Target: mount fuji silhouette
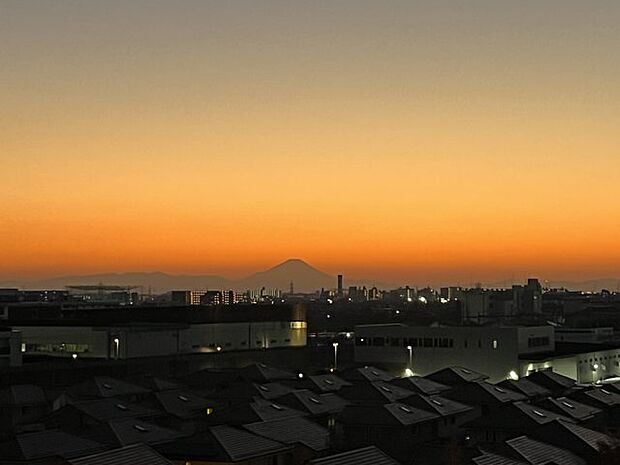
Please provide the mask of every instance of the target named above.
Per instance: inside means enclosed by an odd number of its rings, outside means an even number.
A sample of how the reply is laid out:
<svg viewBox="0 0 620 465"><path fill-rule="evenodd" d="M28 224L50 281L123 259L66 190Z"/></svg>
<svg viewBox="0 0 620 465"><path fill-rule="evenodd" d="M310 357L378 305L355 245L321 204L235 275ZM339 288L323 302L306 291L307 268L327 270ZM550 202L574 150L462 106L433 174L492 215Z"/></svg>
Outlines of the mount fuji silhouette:
<svg viewBox="0 0 620 465"><path fill-rule="evenodd" d="M253 289L263 287L281 289L285 291L289 290L292 281L295 292L309 292L323 288L331 288L336 286L336 278L325 273L313 267L301 259L289 259L265 271L258 272L250 276L239 281L238 284L247 289Z"/></svg>

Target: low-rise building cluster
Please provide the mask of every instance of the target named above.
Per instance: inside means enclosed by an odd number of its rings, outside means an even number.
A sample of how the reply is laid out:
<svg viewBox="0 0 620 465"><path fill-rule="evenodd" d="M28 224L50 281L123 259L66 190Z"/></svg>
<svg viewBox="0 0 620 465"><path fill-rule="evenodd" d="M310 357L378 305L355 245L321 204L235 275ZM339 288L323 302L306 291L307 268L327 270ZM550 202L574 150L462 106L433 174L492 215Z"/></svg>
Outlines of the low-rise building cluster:
<svg viewBox="0 0 620 465"><path fill-rule="evenodd" d="M0 464L76 465L205 464L325 465L348 464L413 464L538 465L543 464L576 465L618 463L620 422L620 383L581 384L550 370L540 370L520 378L491 383L488 376L465 367L453 366L422 376L398 377L375 366L357 366L329 372L297 373L258 363L238 369L207 369L174 380L139 374L124 380L99 375L69 386L44 388L33 384L8 385L0 390Z"/></svg>

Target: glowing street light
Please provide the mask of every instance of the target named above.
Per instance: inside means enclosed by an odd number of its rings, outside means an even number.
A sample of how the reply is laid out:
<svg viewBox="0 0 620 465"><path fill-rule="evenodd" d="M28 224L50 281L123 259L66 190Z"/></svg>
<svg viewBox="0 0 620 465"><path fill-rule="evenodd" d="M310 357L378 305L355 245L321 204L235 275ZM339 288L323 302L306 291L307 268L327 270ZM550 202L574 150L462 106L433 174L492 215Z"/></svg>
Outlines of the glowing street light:
<svg viewBox="0 0 620 465"><path fill-rule="evenodd" d="M334 361L333 366L335 371L337 368L337 355L339 343L334 341L332 345L334 349Z"/></svg>
<svg viewBox="0 0 620 465"><path fill-rule="evenodd" d="M114 357L115 359L119 359L120 357L120 341L118 337L116 337L113 339L114 347Z"/></svg>
<svg viewBox="0 0 620 465"><path fill-rule="evenodd" d="M408 367L411 371L412 369L412 356L413 354L412 347L413 346L409 345L406 347L409 353L409 362Z"/></svg>

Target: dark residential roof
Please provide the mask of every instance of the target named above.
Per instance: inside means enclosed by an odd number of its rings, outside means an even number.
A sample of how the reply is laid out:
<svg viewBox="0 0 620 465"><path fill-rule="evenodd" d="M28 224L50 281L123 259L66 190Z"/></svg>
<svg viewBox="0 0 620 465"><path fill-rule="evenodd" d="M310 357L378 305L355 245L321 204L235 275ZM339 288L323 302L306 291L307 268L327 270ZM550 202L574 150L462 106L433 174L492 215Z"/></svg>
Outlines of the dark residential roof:
<svg viewBox="0 0 620 465"><path fill-rule="evenodd" d="M438 396L425 396L417 394L404 400L405 403L422 409L436 413L442 416L450 416L474 410L474 408L472 407L450 399Z"/></svg>
<svg viewBox="0 0 620 465"><path fill-rule="evenodd" d="M256 382L263 383L281 380L292 380L297 379L297 374L268 366L262 363L256 363L242 368L239 373L245 379Z"/></svg>
<svg viewBox="0 0 620 465"><path fill-rule="evenodd" d="M620 381L616 381L614 382L606 382L608 383L603 382L602 387L603 388L610 391L620 394Z"/></svg>
<svg viewBox="0 0 620 465"><path fill-rule="evenodd" d="M155 397L159 403L167 413L181 419L186 419L200 415L206 415L208 408L213 407L213 402L183 390L169 390L155 393Z"/></svg>
<svg viewBox="0 0 620 465"><path fill-rule="evenodd" d="M314 465L398 465L398 463L378 448L374 446L370 446L316 459L309 462Z"/></svg>
<svg viewBox="0 0 620 465"><path fill-rule="evenodd" d="M290 450L291 447L270 439L252 433L248 431L228 426L216 426L187 438L171 442L158 447L164 455L178 460L193 461L237 462L251 459L257 457L269 456Z"/></svg>
<svg viewBox="0 0 620 465"><path fill-rule="evenodd" d="M393 403L382 406L383 408L389 412L393 417L397 419L399 423L406 425L429 421L437 419L439 416L433 413L420 409L414 407L407 404L399 403ZM372 417L370 420L372 424Z"/></svg>
<svg viewBox="0 0 620 465"><path fill-rule="evenodd" d="M477 465L528 465L527 462L520 461L490 452L484 452L483 455L473 458L472 462Z"/></svg>
<svg viewBox="0 0 620 465"><path fill-rule="evenodd" d="M376 381L368 383L358 383L352 386L345 387L338 393L343 397L350 400L360 402L366 402L389 403L398 401L406 398L414 394L414 392L392 384L382 381Z"/></svg>
<svg viewBox="0 0 620 465"><path fill-rule="evenodd" d="M341 421L346 424L381 426L394 426L411 425L428 421L432 421L441 418L437 414L402 403L394 403L382 405L353 405L346 407L340 417Z"/></svg>
<svg viewBox="0 0 620 465"><path fill-rule="evenodd" d="M104 452L75 459L68 461L72 465L171 465L173 464L149 447L143 444L136 444Z"/></svg>
<svg viewBox="0 0 620 465"><path fill-rule="evenodd" d="M67 405L58 411L54 413L54 417L60 415L65 411L71 409L77 410L80 414L85 415L103 423L107 422L114 419L131 418L141 418L157 416L160 413L155 410L150 409L138 404L125 402L121 400L108 398L89 401L84 401L72 403Z"/></svg>
<svg viewBox="0 0 620 465"><path fill-rule="evenodd" d="M67 390L70 396L80 399L93 399L98 398L121 397L135 395L140 395L149 393L150 391L142 387L109 377L99 376L73 386Z"/></svg>
<svg viewBox="0 0 620 465"><path fill-rule="evenodd" d="M271 439L290 445L298 443L302 444L315 451L323 451L329 449L329 440L330 434L327 429L303 417L292 417L285 419L244 425L244 427L253 433Z"/></svg>
<svg viewBox="0 0 620 465"><path fill-rule="evenodd" d="M131 379L136 384L154 392L158 392L162 391L184 389L185 387L175 381L170 380L154 376L148 376L144 375L137 378Z"/></svg>
<svg viewBox="0 0 620 465"><path fill-rule="evenodd" d="M91 440L85 439L57 430L47 430L39 432L20 434L15 436L10 442L0 445L0 457L7 459L30 460L56 456L66 458L70 458L77 457L82 455L95 453L106 449L105 445Z"/></svg>
<svg viewBox="0 0 620 465"><path fill-rule="evenodd" d="M504 431L510 431L515 435L528 433L534 428L538 428L542 426L551 424L557 420L563 420L569 422L575 421L558 413L552 412L531 404L523 402L515 402L501 405L494 414L487 415L483 415L467 423L469 428L474 429L492 429Z"/></svg>
<svg viewBox="0 0 620 465"><path fill-rule="evenodd" d="M326 392L331 392L340 390L342 387L351 385L352 384L335 375L331 374L325 374L321 375L315 375L309 376L309 379L316 385L319 390Z"/></svg>
<svg viewBox="0 0 620 465"><path fill-rule="evenodd" d="M253 383L254 392L262 397L266 399L275 399L282 396L294 391L294 389L285 385L278 383Z"/></svg>
<svg viewBox="0 0 620 465"><path fill-rule="evenodd" d="M540 408L538 406L523 402L514 402L513 407L519 410L525 414L531 419L537 423L542 425L551 422L555 420L562 420L568 422L573 422L574 420L554 412Z"/></svg>
<svg viewBox="0 0 620 465"><path fill-rule="evenodd" d="M554 372L550 369L533 372L525 378L555 393L565 391L575 386L576 382L572 379Z"/></svg>
<svg viewBox="0 0 620 465"><path fill-rule="evenodd" d="M281 443L235 428L227 426L217 426L210 429L213 435L224 449L229 457L235 461L243 460L248 458L280 451L286 449Z"/></svg>
<svg viewBox="0 0 620 465"><path fill-rule="evenodd" d="M460 385L466 383L483 381L489 378L488 376L474 371L464 367L456 366L452 366L437 371L425 376L425 378L435 382L450 386Z"/></svg>
<svg viewBox="0 0 620 465"><path fill-rule="evenodd" d="M254 383L246 381L232 383L224 389L219 390L213 394L213 397L218 399L245 400L251 400L257 397L261 397L265 399L276 399L295 390L295 389L280 383L270 382L272 383Z"/></svg>
<svg viewBox="0 0 620 465"><path fill-rule="evenodd" d="M122 420L116 420L108 422L108 427L116 439L117 445L124 446L139 443L143 443L151 445L168 442L183 437L183 433L159 426L151 423L147 423L136 419L124 419Z"/></svg>
<svg viewBox="0 0 620 465"><path fill-rule="evenodd" d="M619 442L604 434L575 424L562 421L558 421L553 424L548 426L547 430L549 438L544 439L553 442L556 437L558 441L562 441L561 435L558 431L563 430L569 433L570 442L579 441L594 451L599 451L602 444L616 444Z"/></svg>
<svg viewBox="0 0 620 465"><path fill-rule="evenodd" d="M473 382L464 384L456 387L444 396L452 398L460 401L469 403L470 405L489 404L505 404L528 399L523 395L515 392L492 384L485 381L483 382Z"/></svg>
<svg viewBox="0 0 620 465"><path fill-rule="evenodd" d="M20 385L12 385L0 390L0 405L11 405L15 406L24 405L30 405L45 404L47 401L45 393L41 387L28 384L22 384Z"/></svg>
<svg viewBox="0 0 620 465"><path fill-rule="evenodd" d="M617 440L615 440L605 434L586 428L576 424L566 423L561 424L574 435L594 449L598 451L602 444L610 444L617 443Z"/></svg>
<svg viewBox="0 0 620 465"><path fill-rule="evenodd" d="M602 412L600 409L565 397L553 398L549 397L536 403L538 405L549 410L553 410L567 416L579 421L585 421Z"/></svg>
<svg viewBox="0 0 620 465"><path fill-rule="evenodd" d="M340 412L351 403L335 394L330 393L326 394L317 394L309 390L298 390L291 393L278 399L278 403L286 405L300 411L305 411L312 415L322 415Z"/></svg>
<svg viewBox="0 0 620 465"><path fill-rule="evenodd" d="M519 380L515 380L509 379L496 384L503 388L518 392L530 398L533 398L545 396L550 396L551 392L547 389L537 384L526 378L520 378Z"/></svg>
<svg viewBox="0 0 620 465"><path fill-rule="evenodd" d="M476 384L482 389L501 402L514 402L519 401L526 400L526 397L522 394L516 392L487 382L481 382Z"/></svg>
<svg viewBox="0 0 620 465"><path fill-rule="evenodd" d="M580 392L580 397L585 401L591 399L598 403L599 405L612 406L620 405L620 394L604 388L596 388Z"/></svg>
<svg viewBox="0 0 620 465"><path fill-rule="evenodd" d="M424 395L433 395L442 393L451 389L450 387L445 385L420 376L412 376L410 377L405 377L396 379L391 382L391 384L399 386L403 388L411 390Z"/></svg>
<svg viewBox="0 0 620 465"><path fill-rule="evenodd" d="M348 381L362 381L369 382L380 381L389 382L396 378L389 373L372 366L365 366L358 368L351 369L340 373L341 377Z"/></svg>
<svg viewBox="0 0 620 465"><path fill-rule="evenodd" d="M221 424L234 425L241 425L263 421L267 421L287 418L293 416L304 416L304 413L277 402L263 399L256 399L255 402L238 404L230 407L217 410L212 414L208 418L209 423L215 425Z"/></svg>
<svg viewBox="0 0 620 465"><path fill-rule="evenodd" d="M522 436L507 441L505 443L532 465L545 465L549 464L562 465L585 465L586 461L566 449L562 449L548 444L531 439L526 436Z"/></svg>

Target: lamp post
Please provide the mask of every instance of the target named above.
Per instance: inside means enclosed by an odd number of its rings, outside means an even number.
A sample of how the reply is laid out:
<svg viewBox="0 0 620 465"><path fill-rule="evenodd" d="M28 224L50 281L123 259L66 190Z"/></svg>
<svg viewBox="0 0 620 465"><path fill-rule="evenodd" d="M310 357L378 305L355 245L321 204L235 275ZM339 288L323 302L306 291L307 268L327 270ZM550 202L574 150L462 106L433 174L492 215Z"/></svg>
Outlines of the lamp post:
<svg viewBox="0 0 620 465"><path fill-rule="evenodd" d="M409 355L409 362L408 367L411 371L412 369L412 356L413 354L412 347L413 346L409 345L405 348L407 348Z"/></svg>
<svg viewBox="0 0 620 465"><path fill-rule="evenodd" d="M339 343L334 341L332 345L334 349L334 364L333 362L334 370L338 369L337 368L337 354Z"/></svg>

